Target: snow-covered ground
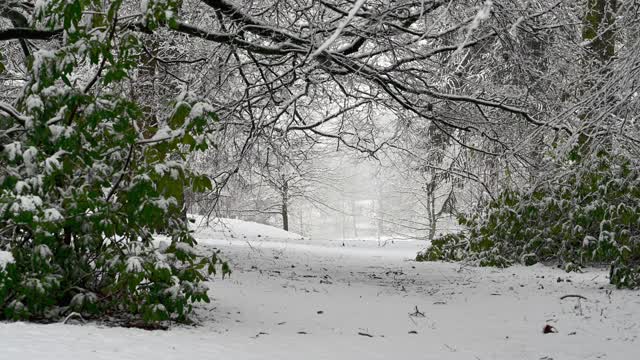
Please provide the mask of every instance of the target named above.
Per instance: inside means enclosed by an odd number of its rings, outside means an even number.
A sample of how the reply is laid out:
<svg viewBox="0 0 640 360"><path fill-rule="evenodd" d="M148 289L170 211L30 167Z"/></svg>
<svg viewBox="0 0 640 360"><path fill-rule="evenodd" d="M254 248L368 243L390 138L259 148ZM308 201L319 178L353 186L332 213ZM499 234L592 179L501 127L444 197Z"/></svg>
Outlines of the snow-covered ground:
<svg viewBox="0 0 640 360"><path fill-rule="evenodd" d="M544 266L516 267L502 270L441 263L417 263L411 260L425 244L415 241L329 241L307 240L300 236L262 225L231 220L226 220L198 231L196 235L204 252L220 248L232 264L234 271L230 279L215 279L211 285L212 303L197 306L200 327L177 326L168 331L151 331L103 327L99 325L37 325L21 323L0 323L0 359L215 359L388 359L393 357L404 359L636 359L640 346L640 292L614 290L608 285L605 271L595 270L582 274L569 274ZM557 329L557 333L543 334L542 329L547 324ZM565 295L581 295L587 299L572 297L561 299Z"/></svg>

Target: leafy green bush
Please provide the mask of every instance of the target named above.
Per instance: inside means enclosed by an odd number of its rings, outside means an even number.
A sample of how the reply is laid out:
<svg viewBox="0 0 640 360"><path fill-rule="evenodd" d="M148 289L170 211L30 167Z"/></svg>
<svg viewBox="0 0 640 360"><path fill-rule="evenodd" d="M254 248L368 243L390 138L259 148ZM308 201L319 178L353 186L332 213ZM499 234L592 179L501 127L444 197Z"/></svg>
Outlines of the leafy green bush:
<svg viewBox="0 0 640 360"><path fill-rule="evenodd" d="M484 207L482 212L460 220L468 229L464 234L445 237L434 241L433 246L417 258L428 260L458 260L462 257L473 260L484 266L506 266L514 262L531 265L537 262L559 261L567 271L575 271L586 265L610 264L611 268L611 282L620 287L632 288L640 286L640 176L638 163L625 155L600 152L581 162L567 161L543 178L532 191L526 192L507 189ZM462 237L467 240L466 253L454 253L444 250L457 247Z"/></svg>
<svg viewBox="0 0 640 360"><path fill-rule="evenodd" d="M467 256L469 249L469 243L464 234L459 233L457 234L448 234L436 239L432 240L430 247L423 252L419 253L416 258L417 261L458 261L462 260Z"/></svg>
<svg viewBox="0 0 640 360"><path fill-rule="evenodd" d="M116 22L121 1L103 3L86 0L66 1L53 0L38 9L38 24L52 28L64 27L64 35L60 47L34 52L29 69L31 76L18 103L0 120L0 250L10 250L15 260L0 270L0 319L52 319L74 311L89 315L113 315L153 322L169 319L186 320L194 302L209 300L203 280L222 266L223 277L229 270L227 264L219 261L218 254L200 256L194 249L195 241L189 232L180 200L186 187L198 192L211 188L209 179L189 171L184 160L188 153L206 149L208 145L207 125L215 119L210 106L186 91L179 96L165 117L151 125L140 105L122 95L118 84L134 70L143 51L138 38ZM153 233L164 232L171 244L159 249L153 242ZM104 15L97 22L88 22L82 14L87 8ZM157 7L167 3L155 3L149 19L156 13L167 15ZM80 82L81 72L93 75ZM101 91L93 91L94 84Z"/></svg>

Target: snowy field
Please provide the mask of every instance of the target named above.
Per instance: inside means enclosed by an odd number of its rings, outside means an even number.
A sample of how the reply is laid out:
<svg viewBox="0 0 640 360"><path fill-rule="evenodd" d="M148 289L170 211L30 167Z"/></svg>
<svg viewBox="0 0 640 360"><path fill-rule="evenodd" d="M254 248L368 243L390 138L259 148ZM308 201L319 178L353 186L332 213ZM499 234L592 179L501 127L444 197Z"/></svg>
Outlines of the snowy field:
<svg viewBox="0 0 640 360"><path fill-rule="evenodd" d="M606 271L592 271L582 274L570 274L544 266L516 267L502 270L441 263L417 263L411 260L425 244L415 241L327 241L311 240L267 226L233 220L197 230L201 251L221 250L231 263L234 271L230 279L216 278L211 285L212 303L197 306L198 326L174 326L168 331L150 331L107 327L96 324L83 325L0 323L0 359L288 359L558 359L637 359L640 349L640 292L613 290L608 284ZM558 333L542 334L544 325L551 325ZM585 298L572 297L561 299L564 295L579 295Z"/></svg>

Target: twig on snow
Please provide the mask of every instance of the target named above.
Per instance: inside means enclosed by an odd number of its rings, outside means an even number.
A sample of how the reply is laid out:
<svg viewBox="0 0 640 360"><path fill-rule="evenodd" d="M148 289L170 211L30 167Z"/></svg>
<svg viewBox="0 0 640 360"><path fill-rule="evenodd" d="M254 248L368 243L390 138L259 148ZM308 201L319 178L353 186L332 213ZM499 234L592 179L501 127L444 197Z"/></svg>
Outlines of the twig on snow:
<svg viewBox="0 0 640 360"><path fill-rule="evenodd" d="M563 300L567 298L577 298L585 300L587 300L587 298L581 295L575 294L569 294L567 295L561 296L560 299Z"/></svg>
<svg viewBox="0 0 640 360"><path fill-rule="evenodd" d="M72 312L63 320L63 324L67 324L68 321L72 318L78 318L84 323L86 323L85 319L80 314L76 312Z"/></svg>
<svg viewBox="0 0 640 360"><path fill-rule="evenodd" d="M425 317L425 314L422 312L420 312L416 304L415 308L415 312L411 313L409 313L410 316L417 317Z"/></svg>

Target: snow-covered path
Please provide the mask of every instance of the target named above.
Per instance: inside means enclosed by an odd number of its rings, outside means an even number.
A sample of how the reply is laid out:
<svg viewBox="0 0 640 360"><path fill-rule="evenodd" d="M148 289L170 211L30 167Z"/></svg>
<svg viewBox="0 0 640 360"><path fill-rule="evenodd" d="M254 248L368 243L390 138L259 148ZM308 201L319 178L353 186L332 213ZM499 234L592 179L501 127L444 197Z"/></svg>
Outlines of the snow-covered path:
<svg viewBox="0 0 640 360"><path fill-rule="evenodd" d="M322 241L305 240L265 229L229 234L201 231L198 235L203 251L219 248L229 258L235 270L230 279L216 279L212 285L212 303L199 306L196 313L203 325L196 327L176 327L168 331L150 331L102 327L95 325L35 325L19 323L0 323L0 359L215 359L389 359L393 357L427 359L635 359L640 348L640 292L611 290L604 271L571 274L541 266L498 269L465 267L458 264L418 263L410 260L423 244L409 241L379 243L372 241ZM542 334L544 324L553 325L559 333ZM559 298L567 294L580 294L587 299Z"/></svg>

